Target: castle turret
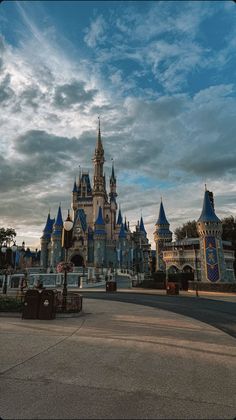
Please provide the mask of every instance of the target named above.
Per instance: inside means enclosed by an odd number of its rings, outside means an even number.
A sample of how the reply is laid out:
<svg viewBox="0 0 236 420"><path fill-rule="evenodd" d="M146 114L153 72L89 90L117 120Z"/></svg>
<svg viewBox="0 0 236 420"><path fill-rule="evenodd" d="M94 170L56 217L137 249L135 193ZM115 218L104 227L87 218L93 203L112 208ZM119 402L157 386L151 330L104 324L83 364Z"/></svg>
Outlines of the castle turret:
<svg viewBox="0 0 236 420"><path fill-rule="evenodd" d="M216 216L215 211L213 207L213 194L206 189L204 196L202 212L197 222L197 229L200 240L201 264L201 280L204 281L216 282L221 280L222 281L226 280L226 270L224 257L221 237L222 235L222 223L220 219Z"/></svg>
<svg viewBox="0 0 236 420"><path fill-rule="evenodd" d="M61 206L59 206L56 220L53 226L53 229L51 237L52 239L51 260L51 266L54 267L61 261L63 257L62 254L62 238L63 222L61 210Z"/></svg>
<svg viewBox="0 0 236 420"><path fill-rule="evenodd" d="M121 268L125 268L126 266L127 253L126 246L127 245L126 242L127 233L125 230L123 222L121 222L120 227L118 238L117 258L118 262L118 267Z"/></svg>
<svg viewBox="0 0 236 420"><path fill-rule="evenodd" d="M77 187L76 180L75 178L72 190L72 206L71 206L73 210L74 213L77 207L78 190Z"/></svg>
<svg viewBox="0 0 236 420"><path fill-rule="evenodd" d="M106 237L105 224L102 213L102 209L100 205L98 212L98 216L95 222L94 231L94 265L97 266L104 265L106 260Z"/></svg>
<svg viewBox="0 0 236 420"><path fill-rule="evenodd" d="M121 209L119 208L118 216L116 224L119 226L121 226L121 225L123 221L122 214L121 213Z"/></svg>
<svg viewBox="0 0 236 420"><path fill-rule="evenodd" d="M140 234L146 237L147 235L147 233L145 229L143 219L141 215L141 217L139 227Z"/></svg>
<svg viewBox="0 0 236 420"><path fill-rule="evenodd" d="M169 223L166 217L163 204L161 199L159 214L159 216L156 223L156 229L154 233L154 240L156 244L156 271L161 270L161 271L165 271L165 264L163 258L163 249L166 243L171 242L172 240L172 233L169 229Z"/></svg>
<svg viewBox="0 0 236 420"><path fill-rule="evenodd" d="M52 229L53 229L53 225L55 221L55 219L51 219L50 217L50 213L49 211L45 227L43 231L43 234L41 238L41 261L40 263L42 267L46 269L50 263L49 246L50 248Z"/></svg>
<svg viewBox="0 0 236 420"><path fill-rule="evenodd" d="M109 195L110 199L111 217L111 237L113 237L113 233L115 228L116 220L117 205L116 200L117 195L116 188L116 179L114 169L114 164L112 161L112 170L110 180L110 191Z"/></svg>
<svg viewBox="0 0 236 420"><path fill-rule="evenodd" d="M94 164L94 168L93 191L93 219L95 223L98 212L100 206L103 211L106 197L106 191L105 180L103 172L103 166L105 161L104 156L104 151L101 138L100 119L99 120L98 133L94 157L93 160Z"/></svg>

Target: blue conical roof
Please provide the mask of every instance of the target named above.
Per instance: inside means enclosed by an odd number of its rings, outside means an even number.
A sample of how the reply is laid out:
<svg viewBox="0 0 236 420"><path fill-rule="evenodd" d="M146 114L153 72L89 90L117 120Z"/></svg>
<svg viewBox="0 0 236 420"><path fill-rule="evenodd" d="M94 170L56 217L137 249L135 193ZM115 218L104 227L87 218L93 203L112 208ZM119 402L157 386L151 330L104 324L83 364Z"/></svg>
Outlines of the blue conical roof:
<svg viewBox="0 0 236 420"><path fill-rule="evenodd" d="M76 181L74 181L73 190L72 189L73 194L75 192L77 192L77 188Z"/></svg>
<svg viewBox="0 0 236 420"><path fill-rule="evenodd" d="M198 222L221 222L219 218L216 215L210 200L209 193L206 189L204 196L204 198L202 212L199 219L198 218Z"/></svg>
<svg viewBox="0 0 236 420"><path fill-rule="evenodd" d="M159 213L159 216L157 220L156 225L169 225L169 224L166 217L162 201L161 201Z"/></svg>
<svg viewBox="0 0 236 420"><path fill-rule="evenodd" d="M63 227L61 226L63 226L63 222L61 210L61 206L59 206L56 220L55 225Z"/></svg>
<svg viewBox="0 0 236 420"><path fill-rule="evenodd" d="M44 231L48 231L50 228L50 219L51 221L50 217L50 213L48 213L46 224L44 230Z"/></svg>
<svg viewBox="0 0 236 420"><path fill-rule="evenodd" d="M95 228L94 233L98 235L104 235L106 234L105 227L105 223L102 214L102 209L100 205L97 219L95 223Z"/></svg>
<svg viewBox="0 0 236 420"><path fill-rule="evenodd" d="M119 209L118 217L117 220L117 224L120 225L121 225L123 221L121 213L121 210Z"/></svg>
<svg viewBox="0 0 236 420"><path fill-rule="evenodd" d="M142 216L141 215L139 230L140 228L140 232L142 232L146 234L146 231L144 225Z"/></svg>
<svg viewBox="0 0 236 420"><path fill-rule="evenodd" d="M124 227L125 231L128 231L127 223L126 218L125 216L125 220Z"/></svg>
<svg viewBox="0 0 236 420"><path fill-rule="evenodd" d="M97 225L105 225L105 222L104 222L102 214L102 210L101 206L99 206L99 210L97 219L95 223Z"/></svg>
<svg viewBox="0 0 236 420"><path fill-rule="evenodd" d="M110 179L111 182L115 182L116 181L114 169L114 163L112 163L112 171Z"/></svg>
<svg viewBox="0 0 236 420"><path fill-rule="evenodd" d="M119 234L119 238L126 238L126 234L125 230L124 225L125 224L121 223L121 226Z"/></svg>
<svg viewBox="0 0 236 420"><path fill-rule="evenodd" d="M48 238L50 239L53 228L53 225L55 221L55 219L51 219L50 217L50 213L48 213L48 215L45 227L43 231L43 236L44 238Z"/></svg>
<svg viewBox="0 0 236 420"><path fill-rule="evenodd" d="M53 225L55 221L55 219L51 219L50 217L50 213L49 212L47 219L46 226L45 224L44 232L50 232L51 234L53 226Z"/></svg>

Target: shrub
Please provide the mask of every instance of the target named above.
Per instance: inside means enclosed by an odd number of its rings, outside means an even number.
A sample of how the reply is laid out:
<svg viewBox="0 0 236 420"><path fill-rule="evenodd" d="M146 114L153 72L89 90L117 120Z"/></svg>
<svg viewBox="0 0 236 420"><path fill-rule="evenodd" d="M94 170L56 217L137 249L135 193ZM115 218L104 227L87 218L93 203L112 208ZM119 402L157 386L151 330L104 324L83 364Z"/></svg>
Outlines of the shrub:
<svg viewBox="0 0 236 420"><path fill-rule="evenodd" d="M23 308L23 302L18 298L5 296L1 296L0 299L0 311L5 312L21 312Z"/></svg>

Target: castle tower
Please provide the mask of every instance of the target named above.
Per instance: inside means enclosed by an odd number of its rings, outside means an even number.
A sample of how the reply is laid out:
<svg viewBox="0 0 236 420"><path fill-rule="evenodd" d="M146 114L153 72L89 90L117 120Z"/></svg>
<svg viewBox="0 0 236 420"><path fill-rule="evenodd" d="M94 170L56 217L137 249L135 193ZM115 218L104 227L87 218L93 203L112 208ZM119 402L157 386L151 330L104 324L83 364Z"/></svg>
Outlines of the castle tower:
<svg viewBox="0 0 236 420"><path fill-rule="evenodd" d="M95 152L93 160L94 166L93 192L93 220L95 224L98 213L100 206L103 212L104 207L106 195L106 191L105 178L103 172L103 166L105 161L104 156L104 151L101 138L100 119L99 120L98 133L96 145Z"/></svg>
<svg viewBox="0 0 236 420"><path fill-rule="evenodd" d="M98 214L95 224L94 229L94 265L98 267L99 266L104 265L106 262L106 237L105 224L102 213L102 209L100 205L99 207Z"/></svg>
<svg viewBox="0 0 236 420"><path fill-rule="evenodd" d="M154 233L154 240L156 244L156 271L161 270L161 271L165 271L165 264L163 258L163 249L166 243L171 242L172 240L172 233L169 229L169 223L166 217L162 201L161 199L159 214L159 216L156 223L156 229Z"/></svg>
<svg viewBox="0 0 236 420"><path fill-rule="evenodd" d="M126 268L126 267L128 264L128 252L127 245L128 245L126 240L127 236L127 232L125 230L123 222L122 222L120 226L120 230L118 239L119 243L118 249L117 253L118 253L117 257L118 261L118 264L120 268Z"/></svg>
<svg viewBox="0 0 236 420"><path fill-rule="evenodd" d="M139 227L139 237L141 252L140 251L141 261L141 271L144 272L148 272L149 270L149 265L148 261L149 255L149 246L147 237L147 233L144 224L142 215L140 220Z"/></svg>
<svg viewBox="0 0 236 420"><path fill-rule="evenodd" d="M197 222L197 229L200 240L201 268L201 281L209 282L226 281L226 270L221 237L222 235L222 224L220 220L216 215L214 209L212 205L213 201L213 196L211 192L211 196L206 188L204 196L202 212L200 217Z"/></svg>
<svg viewBox="0 0 236 420"><path fill-rule="evenodd" d="M111 217L111 238L113 238L113 233L115 228L116 220L117 203L116 202L117 193L116 190L116 179L114 169L114 164L112 161L112 171L110 179L110 191L109 195L110 199Z"/></svg>
<svg viewBox="0 0 236 420"><path fill-rule="evenodd" d="M51 266L54 267L62 260L62 238L63 222L61 210L61 206L59 206L56 221L53 227L52 235L51 236L52 240L51 259Z"/></svg>
<svg viewBox="0 0 236 420"><path fill-rule="evenodd" d="M49 211L45 227L43 231L43 234L41 238L40 237L41 245L41 258L40 265L45 269L47 268L49 263L50 263L49 254L49 248L51 241L51 235L53 227L55 220L50 218L50 213Z"/></svg>
<svg viewBox="0 0 236 420"><path fill-rule="evenodd" d="M76 181L75 179L72 191L72 206L71 206L73 210L74 213L74 215L77 208L77 201L78 191Z"/></svg>

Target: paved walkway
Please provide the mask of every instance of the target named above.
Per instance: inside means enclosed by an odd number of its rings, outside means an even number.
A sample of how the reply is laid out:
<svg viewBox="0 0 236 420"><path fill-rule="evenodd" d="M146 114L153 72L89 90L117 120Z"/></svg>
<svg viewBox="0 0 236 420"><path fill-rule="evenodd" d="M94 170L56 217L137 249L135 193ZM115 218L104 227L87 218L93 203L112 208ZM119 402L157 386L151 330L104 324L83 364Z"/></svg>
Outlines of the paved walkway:
<svg viewBox="0 0 236 420"><path fill-rule="evenodd" d="M84 299L84 313L78 318L60 318L50 321L21 320L20 318L1 318L0 329L0 416L4 419L85 419L89 418L136 419L176 418L181 419L233 419L236 415L235 391L236 387L236 340L228 335L204 323L163 310L125 303L99 300Z"/></svg>

